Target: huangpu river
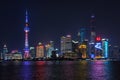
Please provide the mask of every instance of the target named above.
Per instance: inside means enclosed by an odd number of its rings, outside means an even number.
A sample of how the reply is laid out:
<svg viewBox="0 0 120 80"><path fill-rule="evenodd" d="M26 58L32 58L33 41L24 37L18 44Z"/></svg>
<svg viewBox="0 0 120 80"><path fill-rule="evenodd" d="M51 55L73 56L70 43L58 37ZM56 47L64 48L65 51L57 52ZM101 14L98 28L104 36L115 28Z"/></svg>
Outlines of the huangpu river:
<svg viewBox="0 0 120 80"><path fill-rule="evenodd" d="M96 60L83 60L79 61L4 61L0 62L0 80L120 80L120 61L114 61Z"/></svg>

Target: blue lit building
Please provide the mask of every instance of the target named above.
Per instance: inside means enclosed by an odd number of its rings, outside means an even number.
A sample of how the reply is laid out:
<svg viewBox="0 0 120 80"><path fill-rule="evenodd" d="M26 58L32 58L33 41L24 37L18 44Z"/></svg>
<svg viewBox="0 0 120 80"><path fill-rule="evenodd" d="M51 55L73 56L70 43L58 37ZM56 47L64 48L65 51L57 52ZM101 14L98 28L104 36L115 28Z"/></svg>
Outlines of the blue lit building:
<svg viewBox="0 0 120 80"><path fill-rule="evenodd" d="M103 51L101 38L99 37L95 38L97 39L95 45L95 51L94 55L95 53L95 58L103 58L103 52L101 51Z"/></svg>
<svg viewBox="0 0 120 80"><path fill-rule="evenodd" d="M95 47L95 51L94 55L95 53L94 57L97 58L108 58L109 57L108 53L109 55L108 47L109 49L108 45L109 47L108 39L104 38L101 39L101 37L96 37Z"/></svg>
<svg viewBox="0 0 120 80"><path fill-rule="evenodd" d="M80 32L78 32L79 41L81 44L84 40L85 41L87 35L86 34L86 30L88 30L84 27L81 27L80 30Z"/></svg>
<svg viewBox="0 0 120 80"><path fill-rule="evenodd" d="M108 47L109 49L108 45L109 47L108 39L104 39L106 38L102 39L102 43L103 55L104 58L108 58L109 57L108 52L109 54Z"/></svg>

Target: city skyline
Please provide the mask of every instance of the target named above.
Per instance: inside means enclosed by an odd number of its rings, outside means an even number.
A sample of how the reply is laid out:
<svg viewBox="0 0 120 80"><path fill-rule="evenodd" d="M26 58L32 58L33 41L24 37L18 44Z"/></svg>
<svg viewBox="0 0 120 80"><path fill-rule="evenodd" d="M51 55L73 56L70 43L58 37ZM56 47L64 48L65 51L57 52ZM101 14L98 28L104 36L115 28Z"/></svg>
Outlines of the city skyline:
<svg viewBox="0 0 120 80"><path fill-rule="evenodd" d="M18 49L22 50L24 47L24 33L23 28L25 27L24 23L25 24L24 20L25 18L25 12L26 8L28 9L30 20L30 24L29 26L31 31L30 34L29 40L30 46L37 46L38 41L39 42L42 42L46 44L51 40L55 42L55 46L56 45L60 44L60 37L68 34L72 35L73 39L74 39L76 35L77 38L77 33L80 29L80 27L89 27L90 19L91 14L95 14L96 18L96 33L104 37L108 37L106 38L110 39L110 43L115 44L120 44L119 41L120 40L118 36L119 34L119 25L120 27L119 20L120 16L119 14L120 12L118 11L119 7L119 4L116 2L100 0L102 1L96 1L94 0L85 2L83 1L80 2L76 1L72 2L72 1L47 1L48 0L42 1L34 1L30 0L27 2L26 0L24 4L24 1L15 1L11 2L7 1L1 3L1 8L0 8L2 11L0 14L1 19L0 20L1 23L0 24L1 25L0 34L1 38L0 39L0 49L2 49L4 44L6 44L10 50L13 49ZM112 3L112 7L111 5Z"/></svg>

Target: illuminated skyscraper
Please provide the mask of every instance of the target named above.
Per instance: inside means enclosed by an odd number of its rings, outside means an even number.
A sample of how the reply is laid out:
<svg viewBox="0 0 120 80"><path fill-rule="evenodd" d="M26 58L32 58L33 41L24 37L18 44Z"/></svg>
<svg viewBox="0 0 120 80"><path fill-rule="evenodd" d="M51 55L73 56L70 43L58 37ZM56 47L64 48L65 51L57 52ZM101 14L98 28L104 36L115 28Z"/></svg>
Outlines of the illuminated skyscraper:
<svg viewBox="0 0 120 80"><path fill-rule="evenodd" d="M29 32L30 31L28 25L28 12L26 10L26 14L25 27L24 29L25 33L25 44L24 53L24 57L25 59L30 58L29 49L28 34Z"/></svg>
<svg viewBox="0 0 120 80"><path fill-rule="evenodd" d="M95 53L94 51L95 57L96 58L102 58L103 56L102 50L103 50L102 48L102 44L101 37L99 36L96 37L96 42L94 48L95 46Z"/></svg>
<svg viewBox="0 0 120 80"><path fill-rule="evenodd" d="M37 47L36 48L36 58L43 58L44 56L44 48L43 44L39 42Z"/></svg>
<svg viewBox="0 0 120 80"><path fill-rule="evenodd" d="M5 44L3 47L2 58L3 59L5 59L5 56L8 52L7 46Z"/></svg>
<svg viewBox="0 0 120 80"><path fill-rule="evenodd" d="M108 50L109 52L108 48L109 42L108 44L108 39L104 38L103 40L102 38L102 47L103 51L102 49L103 53L103 57L106 58L110 57L108 55Z"/></svg>
<svg viewBox="0 0 120 80"><path fill-rule="evenodd" d="M65 45L66 41L66 37L64 36L62 36L61 39L61 52L62 54L65 53L66 46Z"/></svg>
<svg viewBox="0 0 120 80"><path fill-rule="evenodd" d="M81 44L84 40L85 41L87 35L86 34L86 28L85 27L81 27L80 30L80 32L78 32L78 36L79 38L78 40Z"/></svg>
<svg viewBox="0 0 120 80"><path fill-rule="evenodd" d="M35 51L35 47L30 47L30 54L32 59L34 59L36 55Z"/></svg>
<svg viewBox="0 0 120 80"><path fill-rule="evenodd" d="M83 42L86 38L86 29L87 28L83 27L81 28L80 29L80 42Z"/></svg>
<svg viewBox="0 0 120 80"><path fill-rule="evenodd" d="M6 45L4 45L3 48L3 52L4 54L8 53L8 50Z"/></svg>
<svg viewBox="0 0 120 80"><path fill-rule="evenodd" d="M49 44L45 45L46 49L46 57L49 58L51 57L52 53L53 50L54 52L54 46L53 41L52 42L51 40Z"/></svg>
<svg viewBox="0 0 120 80"><path fill-rule="evenodd" d="M91 58L93 58L95 57L95 40L96 35L95 30L95 16L93 15L91 16L90 25L90 37L89 50L89 54ZM94 56L94 57L93 57L93 56Z"/></svg>
<svg viewBox="0 0 120 80"><path fill-rule="evenodd" d="M71 35L67 35L66 37L62 36L64 37L61 37L61 53L68 53L72 52L72 42Z"/></svg>
<svg viewBox="0 0 120 80"><path fill-rule="evenodd" d="M91 43L95 43L95 39L96 35L95 30L95 16L93 14L91 17L90 23L91 35L90 41Z"/></svg>

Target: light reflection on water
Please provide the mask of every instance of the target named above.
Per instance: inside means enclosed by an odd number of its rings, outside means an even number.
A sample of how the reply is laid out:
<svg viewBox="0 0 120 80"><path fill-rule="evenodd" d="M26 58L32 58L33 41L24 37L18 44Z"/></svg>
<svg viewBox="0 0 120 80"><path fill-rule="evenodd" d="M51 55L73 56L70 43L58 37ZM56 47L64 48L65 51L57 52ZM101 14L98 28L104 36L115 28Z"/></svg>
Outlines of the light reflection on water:
<svg viewBox="0 0 120 80"><path fill-rule="evenodd" d="M110 70L109 69L110 65L109 67L109 62L103 61L98 61L100 60L91 62L89 74L90 79L94 80L92 79L97 80L109 80L110 78L109 79L110 75L110 71L109 73Z"/></svg>
<svg viewBox="0 0 120 80"><path fill-rule="evenodd" d="M88 61L82 60L84 61L34 61L36 62L32 61L14 61L4 62L0 63L0 80L120 80L120 75L119 77L120 71L119 66L120 68L120 62L118 61L105 61L101 60L93 61Z"/></svg>

